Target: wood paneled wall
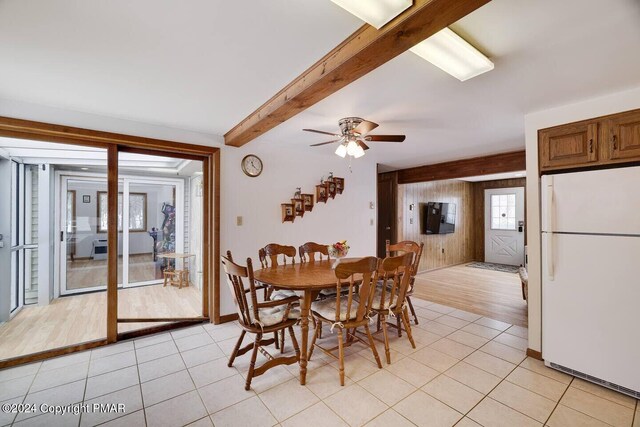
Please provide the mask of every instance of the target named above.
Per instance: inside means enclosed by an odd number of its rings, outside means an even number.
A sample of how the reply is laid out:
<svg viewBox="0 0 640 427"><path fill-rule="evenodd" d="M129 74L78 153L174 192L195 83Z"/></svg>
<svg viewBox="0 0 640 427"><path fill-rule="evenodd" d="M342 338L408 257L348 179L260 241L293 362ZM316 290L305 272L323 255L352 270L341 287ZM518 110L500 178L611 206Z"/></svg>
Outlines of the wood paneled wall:
<svg viewBox="0 0 640 427"><path fill-rule="evenodd" d="M486 189L490 189L516 187L525 187L526 182L526 178L514 178L508 179L491 181L477 182L473 183L473 193L474 203L473 214L474 222L472 226L474 230L474 239L475 243L474 258L477 261L484 261L484 257L485 243L484 239L485 231L485 216L484 193ZM525 200L525 228L526 226L526 202ZM526 232L525 234L525 245L526 243Z"/></svg>
<svg viewBox="0 0 640 427"><path fill-rule="evenodd" d="M425 243L420 265L420 272L471 261L474 259L475 244L474 227L474 200L473 183L456 180L439 181L423 182L398 185L398 223L397 227L398 241L409 240ZM439 235L426 235L421 232L424 224L423 207L428 202L443 202L456 204L456 219L455 232L451 234ZM409 210L412 204L414 209Z"/></svg>

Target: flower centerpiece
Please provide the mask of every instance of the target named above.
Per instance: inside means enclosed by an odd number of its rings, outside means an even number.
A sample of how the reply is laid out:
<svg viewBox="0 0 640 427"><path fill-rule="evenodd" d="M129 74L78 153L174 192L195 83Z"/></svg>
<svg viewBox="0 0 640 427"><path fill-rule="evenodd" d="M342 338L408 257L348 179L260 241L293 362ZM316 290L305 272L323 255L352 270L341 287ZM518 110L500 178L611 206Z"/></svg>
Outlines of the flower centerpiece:
<svg viewBox="0 0 640 427"><path fill-rule="evenodd" d="M340 258L345 257L348 253L349 247L346 240L343 240L328 246L328 253L330 257L336 258Z"/></svg>

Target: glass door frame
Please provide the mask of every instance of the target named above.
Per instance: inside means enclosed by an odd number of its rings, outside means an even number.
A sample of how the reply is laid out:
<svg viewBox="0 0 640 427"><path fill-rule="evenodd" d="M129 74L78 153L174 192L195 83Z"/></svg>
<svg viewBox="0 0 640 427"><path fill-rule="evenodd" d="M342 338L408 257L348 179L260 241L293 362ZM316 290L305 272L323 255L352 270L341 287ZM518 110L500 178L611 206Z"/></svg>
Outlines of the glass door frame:
<svg viewBox="0 0 640 427"><path fill-rule="evenodd" d="M30 222L27 218L27 213L31 212L27 205L31 198L30 179L25 167L31 165L23 163L19 158L11 158L11 219L11 238L10 242L11 262L11 290L10 317L14 316L22 309L25 304L26 287L30 280L30 271L27 273L27 252L38 248L37 243L31 243L31 237Z"/></svg>
<svg viewBox="0 0 640 427"><path fill-rule="evenodd" d="M107 180L110 227L107 240L111 248L117 248L118 239L117 226L118 160L118 152L127 152L165 156L202 161L203 175L203 196L202 289L202 316L190 319L167 319L173 323L126 333L118 333L118 323L127 319L118 319L117 252L112 250L108 260L107 311L106 320L107 332L105 338L84 342L0 361L0 369L101 346L121 340L187 325L207 321L218 323L234 320L234 314L220 316L220 240L221 146L212 146L210 139L200 144L144 137L51 123L33 121L9 117L0 117L0 136L10 138L66 144L105 149L107 153ZM138 321L157 321L158 319L138 319ZM49 299L55 295L49 294Z"/></svg>

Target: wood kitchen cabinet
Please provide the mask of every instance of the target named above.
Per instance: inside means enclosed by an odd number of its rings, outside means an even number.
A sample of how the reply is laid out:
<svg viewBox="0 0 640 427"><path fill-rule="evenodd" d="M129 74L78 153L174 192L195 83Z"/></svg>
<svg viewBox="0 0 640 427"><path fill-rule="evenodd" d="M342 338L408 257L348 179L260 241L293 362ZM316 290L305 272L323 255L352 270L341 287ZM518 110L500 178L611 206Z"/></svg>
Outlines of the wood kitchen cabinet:
<svg viewBox="0 0 640 427"><path fill-rule="evenodd" d="M599 161L599 130L600 124L596 121L588 121L553 128L540 131L539 136L539 153L541 170L546 170L559 169L584 166Z"/></svg>
<svg viewBox="0 0 640 427"><path fill-rule="evenodd" d="M613 161L626 160L640 160L640 110L619 114L608 119L606 123L608 142L608 158Z"/></svg>
<svg viewBox="0 0 640 427"><path fill-rule="evenodd" d="M640 110L631 111L593 119L540 130L538 134L539 140L539 163L541 172L615 164L640 162Z"/></svg>

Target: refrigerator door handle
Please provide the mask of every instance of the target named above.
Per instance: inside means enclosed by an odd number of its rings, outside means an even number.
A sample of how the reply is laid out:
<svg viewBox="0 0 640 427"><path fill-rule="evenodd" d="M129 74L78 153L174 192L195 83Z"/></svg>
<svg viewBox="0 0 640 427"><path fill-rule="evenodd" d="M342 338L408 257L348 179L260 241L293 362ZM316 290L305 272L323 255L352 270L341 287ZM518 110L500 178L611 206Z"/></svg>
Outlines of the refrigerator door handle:
<svg viewBox="0 0 640 427"><path fill-rule="evenodd" d="M555 237L553 233L547 233L546 246L546 259L545 261L547 269L547 276L550 281L554 281L554 246L553 242Z"/></svg>
<svg viewBox="0 0 640 427"><path fill-rule="evenodd" d="M554 199L553 176L548 176L547 180L547 184L545 188L546 208L545 212L547 229L548 230L546 242L546 257L547 275L550 280L554 280L554 256L553 252L554 228Z"/></svg>

